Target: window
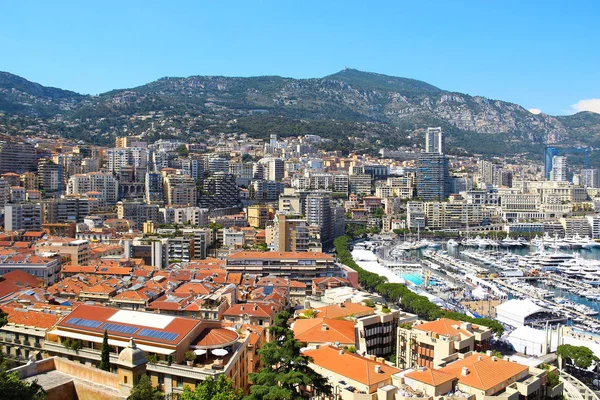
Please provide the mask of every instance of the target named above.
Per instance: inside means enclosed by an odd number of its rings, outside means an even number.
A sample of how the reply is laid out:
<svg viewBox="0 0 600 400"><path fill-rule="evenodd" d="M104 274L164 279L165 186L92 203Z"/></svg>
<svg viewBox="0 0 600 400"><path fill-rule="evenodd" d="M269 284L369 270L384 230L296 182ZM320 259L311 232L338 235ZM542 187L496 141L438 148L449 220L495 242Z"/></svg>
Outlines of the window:
<svg viewBox="0 0 600 400"><path fill-rule="evenodd" d="M126 376L124 376L124 383L127 384L128 382L128 377Z"/></svg>

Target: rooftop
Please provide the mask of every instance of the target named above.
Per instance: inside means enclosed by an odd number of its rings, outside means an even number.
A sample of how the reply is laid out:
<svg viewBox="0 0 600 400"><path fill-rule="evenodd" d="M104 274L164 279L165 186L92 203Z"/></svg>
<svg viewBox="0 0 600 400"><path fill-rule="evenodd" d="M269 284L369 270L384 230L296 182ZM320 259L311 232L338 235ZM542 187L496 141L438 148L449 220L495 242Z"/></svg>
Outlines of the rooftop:
<svg viewBox="0 0 600 400"><path fill-rule="evenodd" d="M201 321L188 318L176 317L145 312L122 310L99 306L85 305L80 305L72 311L70 315L59 322L57 329L76 330L99 334L107 330L111 336L118 336L128 339L132 337L137 341L154 342L175 345L185 338Z"/></svg>
<svg viewBox="0 0 600 400"><path fill-rule="evenodd" d="M310 319L299 319L294 322L293 329L295 337L301 342L306 343L338 343L348 345L355 345L356 341L354 322L350 321L324 318L314 318Z"/></svg>
<svg viewBox="0 0 600 400"><path fill-rule="evenodd" d="M499 385L512 378L519 377L528 371L528 367L524 365L480 354L475 354L452 363L447 366L440 369L440 371L451 374L458 377L460 383L472 387L483 390L489 390ZM463 375L463 366L468 369L467 375Z"/></svg>
<svg viewBox="0 0 600 400"><path fill-rule="evenodd" d="M317 349L305 350L304 355L312 357L314 364L354 381L370 386L376 385L389 379L392 375L401 371L400 369L354 354L349 353L338 348L330 346L324 346ZM375 370L377 366L379 373Z"/></svg>

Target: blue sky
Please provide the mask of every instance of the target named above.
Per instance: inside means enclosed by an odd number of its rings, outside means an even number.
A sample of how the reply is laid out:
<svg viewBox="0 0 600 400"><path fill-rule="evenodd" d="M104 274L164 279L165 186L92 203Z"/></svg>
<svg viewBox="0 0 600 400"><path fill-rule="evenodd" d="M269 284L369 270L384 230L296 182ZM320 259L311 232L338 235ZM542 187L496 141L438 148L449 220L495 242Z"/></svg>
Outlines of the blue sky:
<svg viewBox="0 0 600 400"><path fill-rule="evenodd" d="M400 1L189 1L56 1L12 1L3 3L0 27L0 69L46 85L95 94L113 89L137 86L165 76L214 75L240 76L277 75L301 78L326 76L347 67L422 80L444 89L515 102L529 109L539 109L550 114L565 114L584 109L600 111L600 53L598 45L600 5L598 1Z"/></svg>

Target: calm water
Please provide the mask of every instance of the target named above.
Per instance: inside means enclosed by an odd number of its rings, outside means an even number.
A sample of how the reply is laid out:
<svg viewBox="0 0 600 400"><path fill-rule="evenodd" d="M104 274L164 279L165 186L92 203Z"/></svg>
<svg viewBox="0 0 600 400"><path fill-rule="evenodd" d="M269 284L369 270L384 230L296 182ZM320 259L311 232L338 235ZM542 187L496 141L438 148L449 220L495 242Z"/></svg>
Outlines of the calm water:
<svg viewBox="0 0 600 400"><path fill-rule="evenodd" d="M595 310L600 311L600 303L596 301L591 301L585 298L561 289L549 287L540 282L532 282L532 284L554 292L556 297L562 297L590 307ZM587 259L600 260L600 248L596 248L591 250L582 250L562 249L557 252L561 253L578 254L583 258ZM508 248L500 248L489 248L485 249L520 255L524 255L538 251L535 247L531 252L528 247ZM450 255L456 258L478 264L475 260L470 259L460 253L464 250L470 249L459 246L446 249ZM422 276L418 273L402 274L403 278L417 285L422 285ZM410 251L410 256L414 258L421 258L423 254L423 250ZM546 252L552 252L555 250L547 249ZM469 248L472 250L478 250L475 248ZM594 317L600 319L600 316Z"/></svg>

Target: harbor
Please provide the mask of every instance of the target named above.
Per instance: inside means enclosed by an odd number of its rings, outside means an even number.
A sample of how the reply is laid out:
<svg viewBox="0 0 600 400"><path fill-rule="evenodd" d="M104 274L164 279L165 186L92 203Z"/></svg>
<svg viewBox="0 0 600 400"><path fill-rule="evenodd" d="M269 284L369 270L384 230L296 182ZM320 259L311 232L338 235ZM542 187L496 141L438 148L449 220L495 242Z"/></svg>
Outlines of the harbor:
<svg viewBox="0 0 600 400"><path fill-rule="evenodd" d="M452 239L442 242L429 240L395 241L389 239L368 241L356 245L354 250L362 259L368 253L368 265L358 264L365 269L385 276L392 282L406 283L413 291L425 294L439 305L449 309L461 311L471 316L495 316L494 306L513 299L528 300L547 311L545 317L533 322L531 326L564 324L585 333L600 333L600 309L598 303L600 299L600 247L589 244L587 238L572 238L558 242L545 237L527 241L523 239L483 240L478 238L459 241Z"/></svg>

